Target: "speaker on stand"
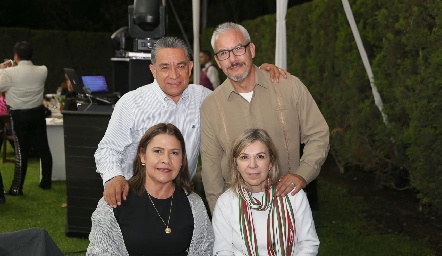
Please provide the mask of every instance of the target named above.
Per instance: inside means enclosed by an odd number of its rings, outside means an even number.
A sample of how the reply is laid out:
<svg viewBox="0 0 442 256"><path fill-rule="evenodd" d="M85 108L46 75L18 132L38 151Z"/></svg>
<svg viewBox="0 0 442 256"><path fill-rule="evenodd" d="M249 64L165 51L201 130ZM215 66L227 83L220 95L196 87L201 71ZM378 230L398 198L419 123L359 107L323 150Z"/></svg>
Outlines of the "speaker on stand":
<svg viewBox="0 0 442 256"><path fill-rule="evenodd" d="M111 58L113 70L113 81L114 91L118 92L122 95L130 91L138 88L142 86L153 82L154 78L148 66L151 64L150 57L150 53L134 52L126 52L127 57L121 58Z"/></svg>

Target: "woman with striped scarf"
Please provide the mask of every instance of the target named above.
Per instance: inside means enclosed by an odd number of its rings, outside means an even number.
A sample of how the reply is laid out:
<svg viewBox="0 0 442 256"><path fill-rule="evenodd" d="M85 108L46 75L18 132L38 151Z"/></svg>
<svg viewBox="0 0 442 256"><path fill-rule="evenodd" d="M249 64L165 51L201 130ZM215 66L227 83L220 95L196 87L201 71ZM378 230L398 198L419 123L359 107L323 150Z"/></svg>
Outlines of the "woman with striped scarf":
<svg viewBox="0 0 442 256"><path fill-rule="evenodd" d="M319 246L319 240L317 236L311 211L306 195L302 190L293 196L289 193L285 197L276 196L276 184L281 176L278 166L278 158L275 146L266 131L259 129L249 129L237 138L233 146L230 161L232 180L230 187L217 201L213 215L212 223L214 228L215 240L213 254L222 250L230 250L236 255L276 255L280 256L299 255L317 255Z"/></svg>

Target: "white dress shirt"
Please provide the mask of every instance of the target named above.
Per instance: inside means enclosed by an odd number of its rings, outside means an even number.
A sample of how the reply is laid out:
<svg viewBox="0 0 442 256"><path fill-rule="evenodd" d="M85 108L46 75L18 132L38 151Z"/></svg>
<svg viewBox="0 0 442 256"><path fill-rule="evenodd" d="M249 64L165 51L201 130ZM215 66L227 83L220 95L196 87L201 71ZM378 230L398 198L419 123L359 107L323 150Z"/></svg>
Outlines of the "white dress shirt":
<svg viewBox="0 0 442 256"><path fill-rule="evenodd" d="M149 128L154 125L160 123L171 123L181 130L185 141L190 175L191 179L196 171L198 159L200 143L200 107L203 101L212 91L200 85L191 84L186 88L177 104L165 94L156 81L124 94L115 106L105 134L99 144L94 156L96 161L97 171L101 176L104 183L116 176L123 175L126 179L130 179L133 174L132 166L139 142L142 137Z"/></svg>
<svg viewBox="0 0 442 256"><path fill-rule="evenodd" d="M236 256L243 255L247 255L247 250L240 231L239 214L239 208L238 197L230 188L218 198L213 215L212 221L215 237L213 256L217 251L224 250L229 250L234 252ZM316 232L311 210L305 192L301 190L293 196L288 195L293 208L295 220L295 244L294 255L300 256L303 255L307 256L317 255L319 246L319 240ZM252 210L253 221L257 242L258 251L259 255L267 255L267 225L268 211L262 211ZM253 196L261 201L263 193L253 193Z"/></svg>
<svg viewBox="0 0 442 256"><path fill-rule="evenodd" d="M44 85L47 75L47 66L39 66L33 65L32 61L28 60L20 60L17 66L10 67L5 69L0 69L0 92L6 92L5 97L7 104L16 110L19 109L30 109L35 108L43 104Z"/></svg>

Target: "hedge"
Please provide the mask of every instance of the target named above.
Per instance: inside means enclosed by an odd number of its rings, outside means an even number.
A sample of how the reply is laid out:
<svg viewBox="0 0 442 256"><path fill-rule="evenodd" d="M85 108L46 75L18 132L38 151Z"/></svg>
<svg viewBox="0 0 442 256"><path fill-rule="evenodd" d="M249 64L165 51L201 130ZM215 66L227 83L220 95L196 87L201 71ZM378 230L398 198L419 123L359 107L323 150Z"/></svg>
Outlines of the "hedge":
<svg viewBox="0 0 442 256"><path fill-rule="evenodd" d="M48 75L45 86L45 93L54 93L59 85L64 81L64 73L63 68L67 67L76 69L78 75L104 74L111 85L112 75L112 67L110 59L114 54L114 47L110 38L111 34L107 33L68 31L44 30L35 30L24 28L0 28L0 59L9 58L13 58L13 48L16 42L22 41L26 41L30 42L34 49L33 63L37 65L46 65L48 69Z"/></svg>

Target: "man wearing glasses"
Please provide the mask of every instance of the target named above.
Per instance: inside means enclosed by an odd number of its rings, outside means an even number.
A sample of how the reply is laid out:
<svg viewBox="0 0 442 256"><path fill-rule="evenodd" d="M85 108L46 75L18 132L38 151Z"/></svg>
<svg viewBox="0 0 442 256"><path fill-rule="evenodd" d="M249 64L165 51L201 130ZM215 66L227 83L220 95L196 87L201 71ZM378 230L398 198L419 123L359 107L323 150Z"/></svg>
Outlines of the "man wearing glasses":
<svg viewBox="0 0 442 256"><path fill-rule="evenodd" d="M149 68L155 79L153 83L141 87L136 90L127 93L117 102L106 132L95 153L95 159L97 167L97 172L101 174L105 186L103 195L107 203L114 208L121 204L122 200L126 199L129 189L127 180L133 176L132 162L136 154L138 144L147 129L160 122L172 123L180 129L185 139L189 166L190 178L194 176L197 166L200 143L200 114L199 110L203 100L211 91L199 85L189 84L193 63L190 50L183 40L175 37L163 37L157 41L151 53L151 59L152 63ZM263 64L266 73L271 73L275 78L279 77L278 68L270 64ZM279 70L281 74L285 75L285 71Z"/></svg>
<svg viewBox="0 0 442 256"><path fill-rule="evenodd" d="M206 98L201 107L201 140L202 178L208 203L212 212L219 196L228 188L230 181L230 168L228 157L235 139L245 130L251 128L263 128L269 133L277 147L280 161L279 168L285 174L277 185L278 195L295 194L318 176L321 166L325 160L329 149L329 130L326 122L314 100L303 83L296 76L290 76L276 84L270 78L267 73L257 68L252 62L255 55L255 47L248 32L243 26L233 23L225 23L218 26L212 35L211 44L215 54L215 59L218 65L228 77L218 89ZM304 144L303 154L300 158L300 144Z"/></svg>

